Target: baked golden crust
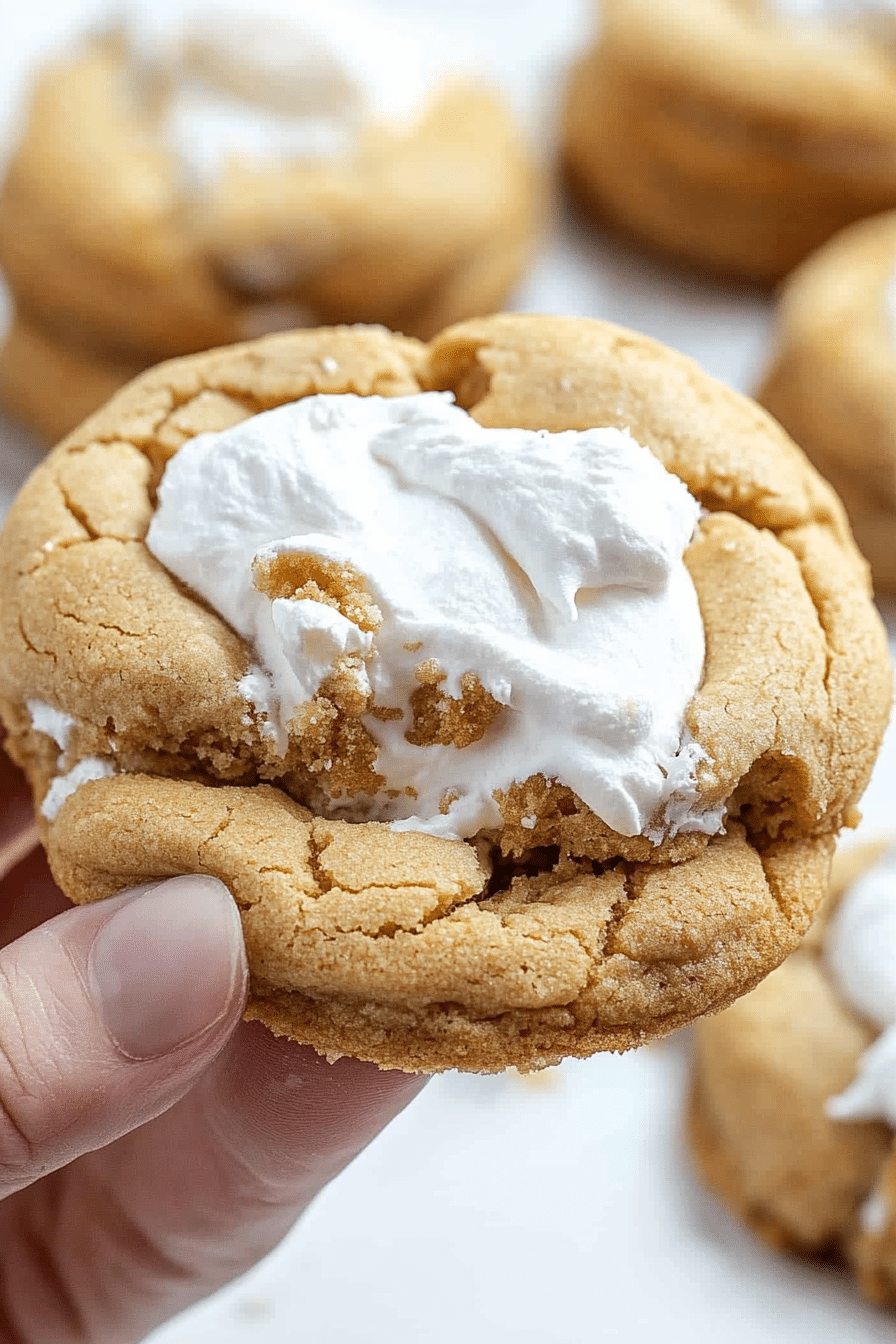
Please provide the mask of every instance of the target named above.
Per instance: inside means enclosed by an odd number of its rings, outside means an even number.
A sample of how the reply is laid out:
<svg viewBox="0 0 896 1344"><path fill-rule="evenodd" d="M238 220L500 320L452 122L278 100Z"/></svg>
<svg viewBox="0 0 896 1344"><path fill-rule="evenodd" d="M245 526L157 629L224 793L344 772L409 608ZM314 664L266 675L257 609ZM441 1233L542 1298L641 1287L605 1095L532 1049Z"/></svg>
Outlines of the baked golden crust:
<svg viewBox="0 0 896 1344"><path fill-rule="evenodd" d="M896 204L896 70L887 52L858 35L820 25L790 24L765 5L744 0L689 0L659 9L648 0L604 0L600 39L573 71L567 102L565 152L571 182L586 205L655 248L694 264L747 280L773 283L842 227Z"/></svg>
<svg viewBox="0 0 896 1344"><path fill-rule="evenodd" d="M564 1055L632 1047L684 1024L698 1012L722 1007L755 980L804 916L803 908L782 910L778 897L811 910L823 889L828 853L824 844L780 844L760 857L737 825L686 863L594 872L591 865L568 863L564 871L518 877L509 889L480 900L484 878L473 847L369 824L332 823L317 819L268 786L212 789L194 782L126 775L81 786L49 830L49 856L58 881L75 900L99 899L139 880L187 871L210 872L228 882L242 911L254 992L249 1014L328 1053L358 1053L385 1066L406 1069L536 1067L558 1062Z"/></svg>
<svg viewBox="0 0 896 1344"><path fill-rule="evenodd" d="M896 590L896 420L892 392L896 368L896 306L893 299L896 270L896 212L851 226L795 271L783 291L778 317L775 354L756 395L803 447L820 472L833 484L845 503L858 543L870 562L876 586Z"/></svg>
<svg viewBox="0 0 896 1344"><path fill-rule="evenodd" d="M48 66L37 80L21 142L10 163L0 195L0 263L18 305L49 340L106 367L143 368L159 360L288 327L343 322L385 322L395 329L426 338L453 321L498 308L528 263L543 210L544 186L500 96L473 80L446 86L411 135L371 130L355 158L277 165L231 162L213 187L186 202L176 162L133 100L126 97L127 73L121 49L107 42L90 44L68 59ZM30 404L19 404L18 412L30 420Z"/></svg>
<svg viewBox="0 0 896 1344"><path fill-rule="evenodd" d="M113 761L119 774L83 785L42 828L56 879L75 901L95 899L150 876L176 871L214 871L230 884L243 911L254 982L250 1013L330 1054L344 1052L407 1069L540 1067L564 1056L637 1045L731 1001L779 963L804 933L823 895L834 832L852 820L886 722L891 683L884 634L839 503L778 426L750 401L712 382L694 364L646 338L597 321L506 316L461 323L426 346L373 328L303 331L170 362L139 377L60 445L25 486L9 516L0 548L0 704L10 744L41 800L59 769L55 742L33 728L25 699L40 699L75 718L64 765L92 755ZM315 743L302 740L285 762L277 758L236 688L252 657L242 640L164 571L142 544L163 464L187 438L316 391L403 395L424 388L450 389L482 424L557 429L604 425L628 426L710 509L687 556L704 617L707 646L704 680L688 712L689 727L710 758L699 784L706 804L729 804L727 835L682 834L661 843L615 834L564 787L538 777L515 784L504 801L506 826L474 847L360 824L340 828L313 818L306 808ZM331 688L327 714L344 727L345 707ZM394 879L370 877L388 849ZM329 868L338 830L342 869Z"/></svg>
<svg viewBox="0 0 896 1344"><path fill-rule="evenodd" d="M857 1061L876 1035L840 998L821 960L823 917L803 946L757 988L722 1015L699 1022L688 1128L690 1147L701 1176L735 1214L776 1247L805 1254L839 1255L849 1260L864 1293L874 1301L896 1306L896 1162L892 1131L883 1123L834 1121L825 1114L825 1100L842 1092L855 1076ZM880 857L886 841L859 846L836 857L825 915L829 913L842 891ZM860 1218L860 1209L875 1193L884 1195L888 1214L877 1228Z"/></svg>

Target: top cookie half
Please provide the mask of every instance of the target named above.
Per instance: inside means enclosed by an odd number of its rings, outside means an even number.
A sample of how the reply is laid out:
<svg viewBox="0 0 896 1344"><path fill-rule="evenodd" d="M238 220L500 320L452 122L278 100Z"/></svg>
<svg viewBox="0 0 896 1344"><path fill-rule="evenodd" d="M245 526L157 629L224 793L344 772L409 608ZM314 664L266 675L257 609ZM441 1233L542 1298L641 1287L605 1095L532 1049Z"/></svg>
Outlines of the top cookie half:
<svg viewBox="0 0 896 1344"><path fill-rule="evenodd" d="M0 704L12 751L32 779L54 875L74 901L96 900L141 880L182 871L212 872L228 883L242 911L253 980L252 1013L318 1048L405 1069L539 1067L563 1056L637 1045L732 1001L781 961L805 930L823 893L833 835L853 819L888 716L891 675L883 630L838 500L770 417L657 343L598 321L505 315L451 327L427 347L377 328L302 331L173 361L141 376L63 442L29 480L10 513L0 545ZM680 507L691 511L673 556L661 530ZM311 462L299 493L271 463ZM664 721L681 690L671 746L656 746Z"/></svg>

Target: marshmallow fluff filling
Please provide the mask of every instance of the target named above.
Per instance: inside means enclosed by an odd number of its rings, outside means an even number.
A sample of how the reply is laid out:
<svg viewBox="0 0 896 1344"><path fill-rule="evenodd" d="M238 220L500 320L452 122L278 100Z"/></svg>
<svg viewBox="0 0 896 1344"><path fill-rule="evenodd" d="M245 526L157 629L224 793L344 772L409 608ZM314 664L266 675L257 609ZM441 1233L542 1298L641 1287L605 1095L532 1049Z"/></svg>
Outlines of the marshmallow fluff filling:
<svg viewBox="0 0 896 1344"><path fill-rule="evenodd" d="M137 85L166 88L163 116L164 135L194 189L211 187L229 159L285 163L343 157L352 153L365 126L375 122L399 134L410 132L423 116L433 95L463 63L419 25L404 23L384 6L341 0L313 4L306 0L161 0L134 5L125 15L125 31Z"/></svg>
<svg viewBox="0 0 896 1344"><path fill-rule="evenodd" d="M860 1058L855 1079L843 1094L828 1101L828 1112L833 1118L849 1120L883 1120L896 1130L896 845L875 866L862 876L843 896L827 929L825 943L826 964L846 1002L859 1014L882 1032Z"/></svg>
<svg viewBox="0 0 896 1344"><path fill-rule="evenodd" d="M336 669L353 678L383 783L375 795L328 798L323 809L336 818L390 821L395 827L465 838L503 823L495 793L537 774L569 786L604 823L626 836L648 833L656 842L671 830L719 831L721 813L701 811L695 770L706 755L688 735L683 715L703 675L704 635L697 597L683 559L701 509L684 484L626 432L611 428L558 433L483 428L442 392L399 398L317 395L264 412L220 433L203 434L186 443L166 466L146 544L162 564L209 603L253 649L254 665L239 686L277 756L286 755L293 718ZM471 676L493 702L493 715L476 741L411 743L411 698L424 680L436 684L440 696L462 701ZM267 593L259 577L289 558L349 581L364 594L360 605Z"/></svg>

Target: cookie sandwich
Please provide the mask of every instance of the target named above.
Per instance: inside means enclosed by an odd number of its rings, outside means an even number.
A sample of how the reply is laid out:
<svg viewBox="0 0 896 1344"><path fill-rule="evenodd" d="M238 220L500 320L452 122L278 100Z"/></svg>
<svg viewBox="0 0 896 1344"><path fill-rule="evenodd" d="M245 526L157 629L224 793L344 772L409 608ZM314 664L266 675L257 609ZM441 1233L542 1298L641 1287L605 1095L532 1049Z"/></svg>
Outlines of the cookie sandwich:
<svg viewBox="0 0 896 1344"><path fill-rule="evenodd" d="M789 280L783 292L777 318L776 348L756 397L777 417L839 494L846 507L857 542L870 562L876 587L896 590L896 412L892 392L896 370L896 213L889 213L850 227L803 264Z"/></svg>
<svg viewBox="0 0 896 1344"><path fill-rule="evenodd" d="M0 394L8 408L51 443L104 401L91 395L162 359L287 328L334 322L377 322L425 338L450 322L498 308L527 264L534 242L541 191L526 147L504 99L466 56L454 56L442 37L359 0L326 3L167 0L133 6L116 26L92 34L40 72L0 196L0 262L18 314L0 360Z"/></svg>
<svg viewBox="0 0 896 1344"><path fill-rule="evenodd" d="M252 977L249 1014L327 1054L349 1053L403 1070L541 1068L566 1056L629 1048L657 1038L749 990L799 942L824 894L835 832L853 821L889 713L890 673L884 633L838 500L780 428L757 407L656 342L598 321L501 315L451 327L427 345L369 327L305 330L169 362L138 377L54 450L17 497L0 540L0 706L11 752L29 774L54 876L74 902L91 901L166 873L209 872L225 880L241 910Z"/></svg>
<svg viewBox="0 0 896 1344"><path fill-rule="evenodd" d="M824 914L798 951L754 991L722 1015L699 1024L690 1123L691 1147L700 1175L734 1213L775 1247L805 1254L843 1257L853 1270L863 1293L873 1301L896 1307L896 976L896 849L891 841L866 844L837 857Z"/></svg>
<svg viewBox="0 0 896 1344"><path fill-rule="evenodd" d="M659 6L650 0L602 0L600 35L571 76L566 112L565 155L570 182L583 203L601 217L660 252L723 275L764 284L775 283L807 255L848 224L896 205L896 10L878 0L688 0Z"/></svg>

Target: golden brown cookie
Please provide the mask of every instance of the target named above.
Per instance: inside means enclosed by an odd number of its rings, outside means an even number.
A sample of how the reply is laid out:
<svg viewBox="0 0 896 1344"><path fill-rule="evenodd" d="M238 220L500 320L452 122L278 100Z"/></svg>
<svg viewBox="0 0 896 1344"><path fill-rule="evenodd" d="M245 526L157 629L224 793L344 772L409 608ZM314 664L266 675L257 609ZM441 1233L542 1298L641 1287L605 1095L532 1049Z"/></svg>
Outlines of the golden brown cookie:
<svg viewBox="0 0 896 1344"><path fill-rule="evenodd" d="M896 205L896 67L889 42L876 43L865 29L789 18L761 0L689 0L659 7L650 0L603 0L600 37L572 74L567 104L564 154L571 183L588 208L659 251L732 277L771 284L846 224Z"/></svg>
<svg viewBox="0 0 896 1344"><path fill-rule="evenodd" d="M756 396L777 417L839 493L847 509L856 540L870 562L876 587L896 590L896 414L892 399L896 374L896 212L851 226L798 268L785 287L778 312L776 350Z"/></svg>
<svg viewBox="0 0 896 1344"><path fill-rule="evenodd" d="M571 1056L633 1047L733 1001L781 961L805 932L823 895L834 834L851 823L883 731L891 699L885 636L837 499L779 427L754 404L711 380L690 361L639 335L586 319L500 316L451 327L427 346L372 328L302 331L173 361L139 377L60 445L26 484L10 513L0 545L0 703L11 752L27 771L39 803L59 774L79 767L93 774L42 827L53 871L72 900L95 900L148 877L183 871L213 872L227 882L242 910L252 973L251 1014L327 1053L349 1053L404 1070L534 1068ZM687 727L708 758L698 778L701 803L728 809L724 833L624 836L600 821L567 786L539 776L517 783L500 798L503 825L466 842L315 816L309 807L323 769L364 779L358 709L335 681L315 697L283 760L238 691L254 655L243 639L161 567L144 543L164 465L188 438L315 392L400 395L446 388L481 425L557 430L605 426L628 428L708 509L685 556L700 604L707 643L703 681L687 712ZM432 742L454 721L421 714L414 730Z"/></svg>
<svg viewBox="0 0 896 1344"><path fill-rule="evenodd" d="M139 365L103 360L54 337L23 313L16 313L0 351L0 402L10 414L26 425L48 444L57 442L141 370Z"/></svg>
<svg viewBox="0 0 896 1344"><path fill-rule="evenodd" d="M859 1059L879 1032L848 1003L825 957L826 924L845 890L883 858L887 840L855 847L835 858L829 896L823 915L801 947L756 989L724 1013L698 1023L694 1077L689 1116L689 1143L701 1177L735 1214L776 1247L804 1254L843 1257L851 1264L863 1292L874 1301L896 1306L896 1165L892 1129L880 1120L835 1119L825 1111L828 1100L843 1093L855 1076Z"/></svg>
<svg viewBox="0 0 896 1344"><path fill-rule="evenodd" d="M19 309L50 339L91 364L142 368L161 359L275 331L332 322L379 322L426 339L450 322L498 308L523 270L532 250L543 189L503 98L473 76L447 80L436 88L417 121L400 130L372 121L349 148L308 157L260 156L234 151L207 180L193 181L166 137L155 69L146 72L124 40L109 35L46 67L37 78L22 137L0 190L0 264ZM16 411L42 432L44 419L13 389Z"/></svg>

